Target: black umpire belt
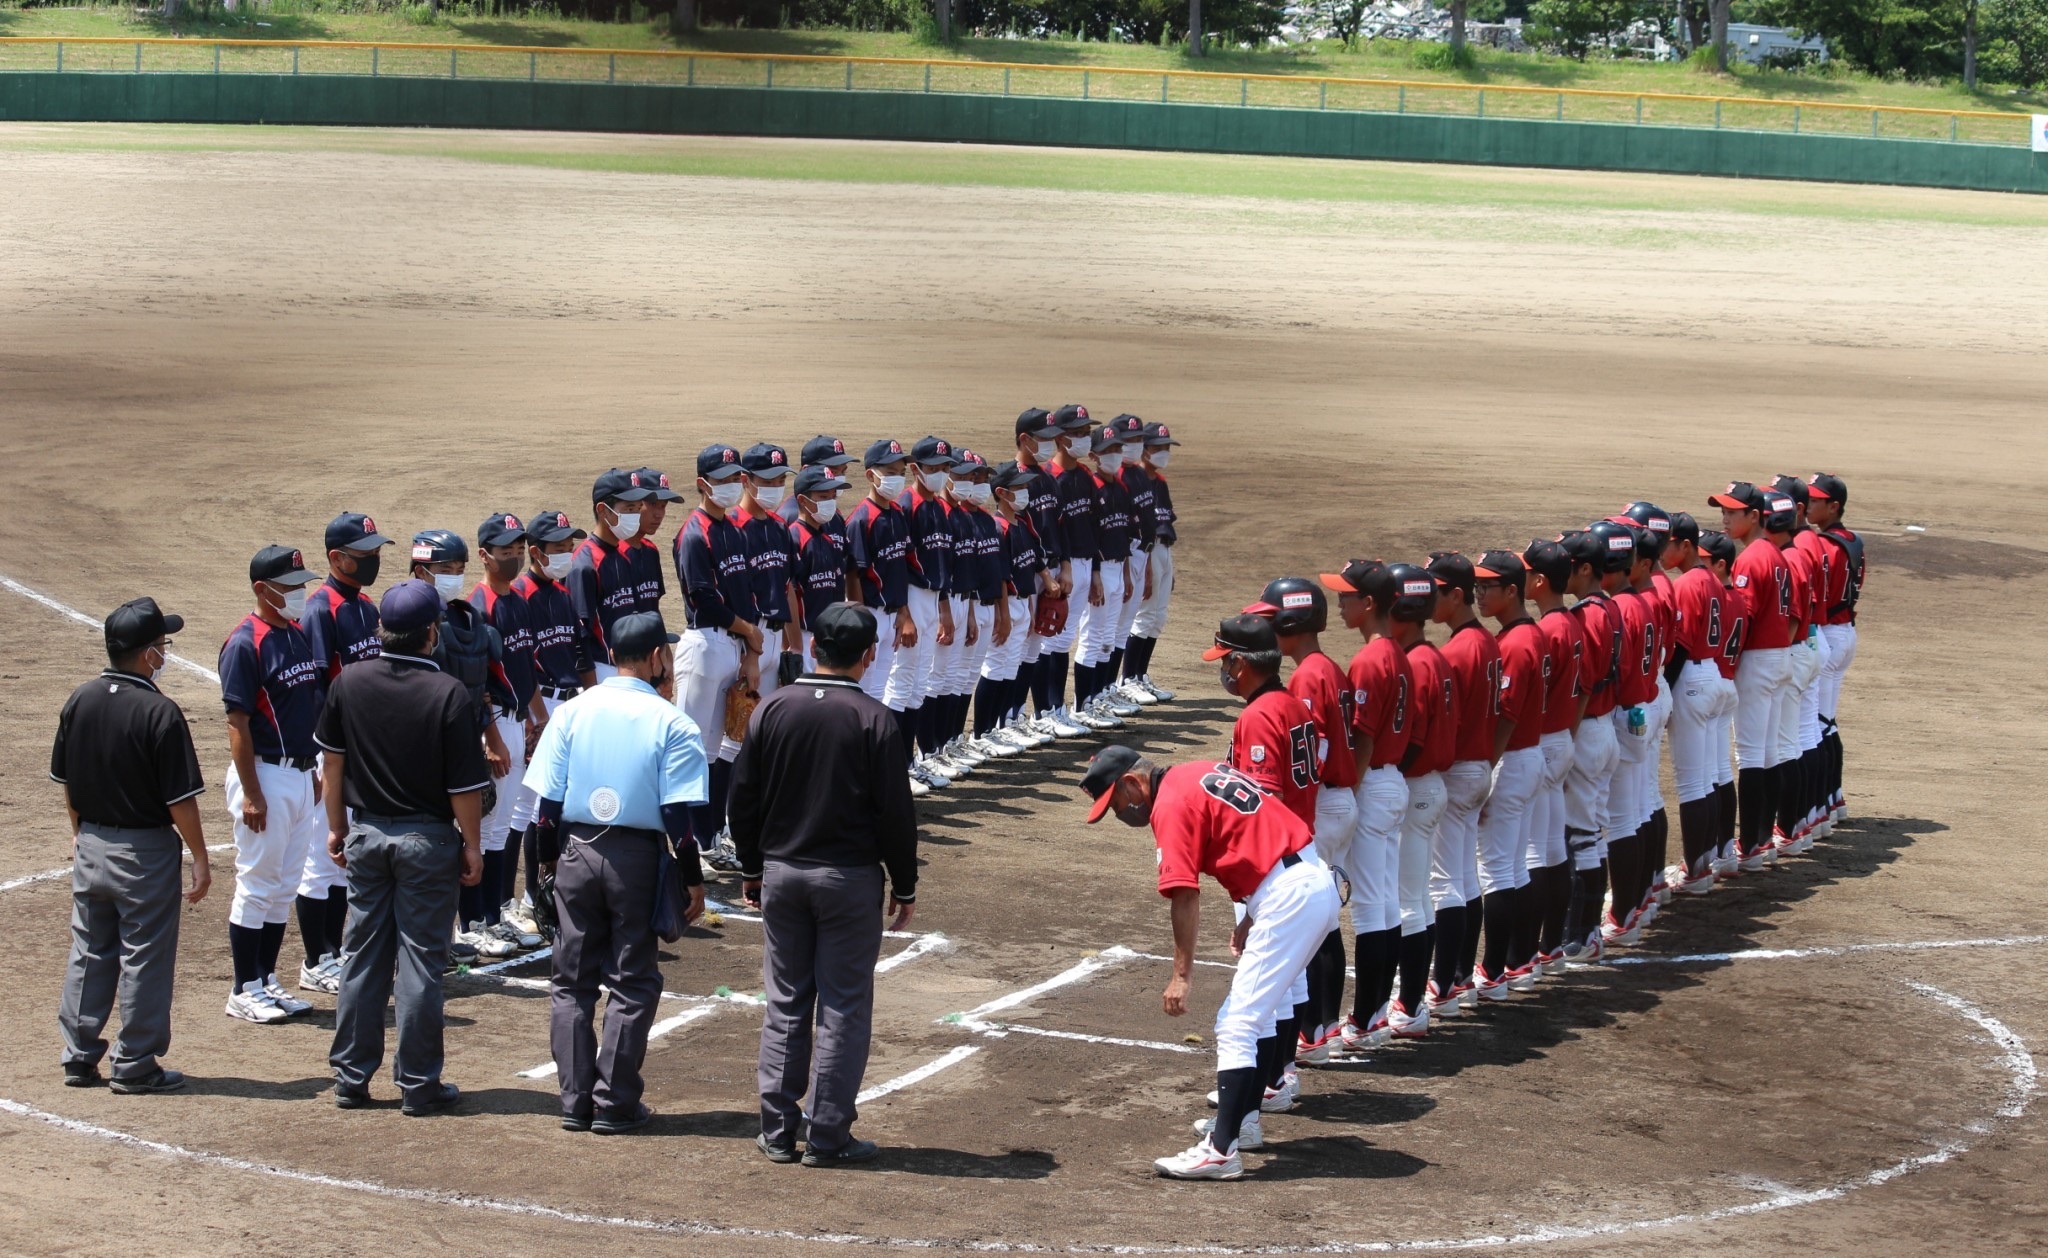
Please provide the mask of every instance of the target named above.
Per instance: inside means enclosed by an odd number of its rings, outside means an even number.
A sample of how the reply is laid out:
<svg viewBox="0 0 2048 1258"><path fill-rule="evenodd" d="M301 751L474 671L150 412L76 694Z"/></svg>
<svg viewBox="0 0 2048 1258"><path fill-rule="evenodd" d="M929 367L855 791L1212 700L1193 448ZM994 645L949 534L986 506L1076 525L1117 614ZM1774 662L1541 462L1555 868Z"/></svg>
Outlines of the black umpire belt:
<svg viewBox="0 0 2048 1258"><path fill-rule="evenodd" d="M581 686L558 686L546 684L542 684L535 687L538 693L547 698L563 701L574 697L580 693Z"/></svg>
<svg viewBox="0 0 2048 1258"><path fill-rule="evenodd" d="M258 757L261 763L289 768L303 772L313 770L317 763L317 756L307 756L295 757L263 755Z"/></svg>

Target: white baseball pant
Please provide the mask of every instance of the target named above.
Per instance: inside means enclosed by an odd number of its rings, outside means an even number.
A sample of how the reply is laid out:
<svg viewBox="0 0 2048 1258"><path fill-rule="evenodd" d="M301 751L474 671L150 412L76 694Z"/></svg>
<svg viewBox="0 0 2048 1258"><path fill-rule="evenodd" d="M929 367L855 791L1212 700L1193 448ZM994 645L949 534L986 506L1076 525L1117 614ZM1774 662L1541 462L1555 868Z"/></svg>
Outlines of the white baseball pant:
<svg viewBox="0 0 2048 1258"><path fill-rule="evenodd" d="M897 651L895 646L896 616L878 607L869 607L877 622L877 636L875 660L861 678L861 689L871 698L888 706L887 685L893 673ZM812 652L809 633L805 637L808 664L815 667L815 659Z"/></svg>
<svg viewBox="0 0 2048 1258"><path fill-rule="evenodd" d="M1650 752L1642 769L1643 777L1641 788L1643 821L1647 822L1656 812L1664 809L1660 769L1672 705L1670 689L1660 672L1657 678L1657 694L1646 710L1650 729Z"/></svg>
<svg viewBox="0 0 2048 1258"><path fill-rule="evenodd" d="M1435 906L1430 893L1431 859L1446 800L1443 774L1434 772L1406 779L1408 803L1402 823L1399 851L1399 889L1401 928L1403 936L1417 934L1435 923Z"/></svg>
<svg viewBox="0 0 2048 1258"><path fill-rule="evenodd" d="M972 695L982 671L982 667L990 649L990 638L993 632L995 610L993 605L983 605L972 599L955 600L956 644L940 692L952 696ZM970 620L975 627L975 640L971 645L965 641Z"/></svg>
<svg viewBox="0 0 2048 1258"><path fill-rule="evenodd" d="M1609 839L1625 837L1636 832L1647 813L1641 811L1642 765L1650 750L1646 708L1621 707L1615 708L1610 717L1618 752L1616 769L1610 781L1608 800ZM1637 712L1644 721L1640 729L1631 726L1630 715L1631 711Z"/></svg>
<svg viewBox="0 0 2048 1258"><path fill-rule="evenodd" d="M1568 729L1543 734L1539 743L1544 769L1541 785L1530 810L1529 837L1527 848L1527 868L1534 869L1556 865L1567 860L1564 784L1574 758L1573 735Z"/></svg>
<svg viewBox="0 0 2048 1258"><path fill-rule="evenodd" d="M1566 775L1564 800L1566 825L1572 830L1581 832L1574 858L1575 869L1597 869L1605 858L1610 831L1608 805L1610 788L1619 767L1619 750L1611 718L1600 716L1581 721L1573 737L1573 759Z"/></svg>
<svg viewBox="0 0 2048 1258"><path fill-rule="evenodd" d="M1131 585L1130 598L1123 602L1118 612L1115 630L1111 644L1112 651L1124 648L1133 632L1136 619L1143 605L1146 575L1149 568L1149 555L1140 549L1134 540L1128 571L1128 579Z"/></svg>
<svg viewBox="0 0 2048 1258"><path fill-rule="evenodd" d="M481 850L488 852L502 851L507 843L510 831L530 823L537 805L537 797L524 786L525 752L524 724L519 718L500 715L495 721L499 735L506 748L511 767L505 777L494 779L496 787L494 807L481 821ZM528 797L525 820L518 820L522 796Z"/></svg>
<svg viewBox="0 0 2048 1258"><path fill-rule="evenodd" d="M1478 818L1491 784L1491 766L1484 760L1455 761L1443 774L1446 800L1432 854L1430 893L1436 908L1459 907L1481 895L1477 867Z"/></svg>
<svg viewBox="0 0 2048 1258"><path fill-rule="evenodd" d="M1080 625L1077 632L1074 660L1080 665L1091 667L1107 662L1114 648L1116 629L1124 607L1122 600L1125 566L1119 562L1104 562L1098 567L1104 600L1100 607L1087 602L1086 587L1077 583L1077 605L1080 611Z"/></svg>
<svg viewBox="0 0 2048 1258"><path fill-rule="evenodd" d="M1713 741L1718 725L1718 714L1724 702L1722 680L1717 666L1708 660L1690 660L1681 668L1673 696L1673 705L1668 728L1671 759L1680 804L1696 801L1714 793L1715 775L1727 756L1716 748Z"/></svg>
<svg viewBox="0 0 2048 1258"><path fill-rule="evenodd" d="M1356 813L1351 844L1352 882L1351 914L1354 931L1361 934L1395 928L1401 924L1401 835L1408 803L1408 784L1397 768L1390 765L1366 771L1355 789Z"/></svg>
<svg viewBox="0 0 2048 1258"><path fill-rule="evenodd" d="M893 652L885 683L884 702L891 710L904 711L922 706L925 682L931 670L938 624L938 594L933 591L912 586L908 591L906 606L918 638L914 646Z"/></svg>
<svg viewBox="0 0 2048 1258"><path fill-rule="evenodd" d="M1069 561L1072 584L1067 619L1059 633L1043 640L1043 650L1054 653L1070 653L1078 659L1084 640L1078 634L1087 604L1087 597L1095 565L1093 559L1075 558Z"/></svg>
<svg viewBox="0 0 2048 1258"><path fill-rule="evenodd" d="M1802 682L1799 691L1799 726L1798 745L1801 753L1819 746L1822 734L1821 721L1821 703L1824 681L1829 664L1828 644L1825 636L1816 629L1807 640L1811 650L1806 653L1812 657L1811 678Z"/></svg>
<svg viewBox="0 0 2048 1258"><path fill-rule="evenodd" d="M676 704L702 732L706 748L718 745L717 759L733 759L737 754L737 745L724 741L726 695L739 677L742 660L741 641L725 629L686 629L675 649ZM732 747L730 756L723 748Z"/></svg>
<svg viewBox="0 0 2048 1258"><path fill-rule="evenodd" d="M334 861L326 850L324 816L319 838L309 846L302 859L296 895L316 899L327 899L331 890L348 886L345 870ZM316 756L316 766L313 772L317 774L323 771L324 757ZM231 813L238 810L238 803L231 808ZM266 785L266 803L270 796ZM266 767L259 763L259 770Z"/></svg>
<svg viewBox="0 0 2048 1258"><path fill-rule="evenodd" d="M949 612L954 628L953 641L949 644L940 644L935 641L928 669L922 682L920 703L935 697L953 695L966 646L969 613L966 600L947 594L939 594L934 602L935 609L942 604Z"/></svg>
<svg viewBox="0 0 2048 1258"><path fill-rule="evenodd" d="M327 825L324 807L315 802L313 772L257 761L255 774L267 807L264 831L254 832L242 821L243 785L231 760L225 782L226 803L233 822L236 876L228 920L232 924L251 928L287 922L313 852L320 861L340 871L326 850ZM323 887L317 895L324 899L327 891Z"/></svg>
<svg viewBox="0 0 2048 1258"><path fill-rule="evenodd" d="M1773 767L1780 762L1776 733L1781 707L1780 696L1788 687L1791 674L1790 648L1745 649L1738 662L1735 681L1738 693L1738 703L1734 721L1735 741L1739 768L1750 769Z"/></svg>
<svg viewBox="0 0 2048 1258"><path fill-rule="evenodd" d="M1772 708L1774 749L1778 764L1798 759L1799 753L1799 727L1802 694L1807 683L1818 676L1820 657L1812 645L1813 639L1811 635L1806 639L1795 643L1787 649L1787 680L1775 695Z"/></svg>
<svg viewBox="0 0 2048 1258"><path fill-rule="evenodd" d="M1151 552L1148 567L1152 582L1151 597L1143 598L1129 631L1139 637L1156 639L1162 635L1166 626L1168 602L1174 579L1172 547L1164 544L1157 544Z"/></svg>
<svg viewBox="0 0 2048 1258"><path fill-rule="evenodd" d="M1279 1019L1291 1012L1296 992L1306 995L1305 968L1327 936L1340 925L1340 904L1332 876L1310 848L1295 865L1277 864L1243 905L1253 922L1214 1027L1220 1072L1257 1066L1256 1042L1272 1033Z"/></svg>
<svg viewBox="0 0 2048 1258"><path fill-rule="evenodd" d="M1353 885L1352 897L1356 898L1358 881L1351 870L1351 852L1356 813L1356 803L1350 790L1322 786L1317 792L1314 831L1314 847L1319 858L1331 871L1333 879L1349 882Z"/></svg>
<svg viewBox="0 0 2048 1258"><path fill-rule="evenodd" d="M1851 624L1821 625L1820 632L1826 643L1828 651L1822 678L1820 698L1821 714L1832 721L1837 716L1845 675L1856 654L1857 634L1855 625Z"/></svg>
<svg viewBox="0 0 2048 1258"><path fill-rule="evenodd" d="M1026 641L1029 636L1028 602L1022 598L1007 596L1007 604L1011 626L1011 631L1006 642L1000 644L990 643L980 665L979 676L987 680L1008 681L1017 677L1023 662Z"/></svg>
<svg viewBox="0 0 2048 1258"><path fill-rule="evenodd" d="M1529 882L1526 860L1528 812L1540 791L1544 774L1544 759L1539 745L1506 751L1492 769L1490 790L1478 816L1478 880L1482 895L1514 889Z"/></svg>

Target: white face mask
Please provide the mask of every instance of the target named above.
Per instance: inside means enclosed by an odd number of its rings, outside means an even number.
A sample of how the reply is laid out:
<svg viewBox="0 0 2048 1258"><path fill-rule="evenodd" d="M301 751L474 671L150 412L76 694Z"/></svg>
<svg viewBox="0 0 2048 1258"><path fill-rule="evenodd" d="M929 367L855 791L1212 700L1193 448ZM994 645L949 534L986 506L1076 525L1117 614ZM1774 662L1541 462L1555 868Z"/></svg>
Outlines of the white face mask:
<svg viewBox="0 0 2048 1258"><path fill-rule="evenodd" d="M167 652L160 659L159 663L150 670L149 679L153 684L160 679L167 661Z"/></svg>
<svg viewBox="0 0 2048 1258"><path fill-rule="evenodd" d="M992 493L991 487L985 484L970 484L964 487L964 491L970 501L978 505L985 506L990 502Z"/></svg>
<svg viewBox="0 0 2048 1258"><path fill-rule="evenodd" d="M574 559L573 551L545 555L543 559L543 571L546 576L557 581L566 579L573 567Z"/></svg>
<svg viewBox="0 0 2048 1258"><path fill-rule="evenodd" d="M875 482L882 496L893 501L902 495L906 481L905 475L883 475L875 478Z"/></svg>
<svg viewBox="0 0 2048 1258"><path fill-rule="evenodd" d="M771 510L779 506L785 499L787 492L785 488L780 486L771 487L757 487L755 491L757 500L763 507Z"/></svg>
<svg viewBox="0 0 2048 1258"><path fill-rule="evenodd" d="M1033 455L1036 461L1041 464L1051 463L1056 457L1058 452L1057 442L1052 440L1034 441Z"/></svg>
<svg viewBox="0 0 2048 1258"><path fill-rule="evenodd" d="M1122 465L1123 457L1121 452L1102 453L1097 456L1097 463L1101 472L1106 475L1111 475L1116 473Z"/></svg>
<svg viewBox="0 0 2048 1258"><path fill-rule="evenodd" d="M727 483L712 486L709 496L712 503L722 510L729 510L740 502L744 489L740 484Z"/></svg>
<svg viewBox="0 0 2048 1258"><path fill-rule="evenodd" d="M435 573L432 579L437 592L444 604L459 598L462 592L465 576L458 574Z"/></svg>
<svg viewBox="0 0 2048 1258"><path fill-rule="evenodd" d="M1009 500L1014 510L1021 512L1027 508L1031 500L1029 489L1017 489L1009 493Z"/></svg>
<svg viewBox="0 0 2048 1258"><path fill-rule="evenodd" d="M949 486L951 479L947 473L938 472L936 473L920 473L922 482L928 493L935 495L943 493Z"/></svg>
<svg viewBox="0 0 2048 1258"><path fill-rule="evenodd" d="M838 502L835 496L822 499L806 499L815 517L820 523L831 522L838 514Z"/></svg>
<svg viewBox="0 0 2048 1258"><path fill-rule="evenodd" d="M1147 460L1153 468L1164 470L1169 464L1171 455L1169 449L1162 449L1148 455Z"/></svg>
<svg viewBox="0 0 2048 1258"><path fill-rule="evenodd" d="M301 620L308 597L307 591L303 586L285 591L283 595L283 614L289 620L295 622Z"/></svg>
<svg viewBox="0 0 2048 1258"><path fill-rule="evenodd" d="M613 529L615 536L622 541L632 540L639 534L641 515L637 512L618 514Z"/></svg>

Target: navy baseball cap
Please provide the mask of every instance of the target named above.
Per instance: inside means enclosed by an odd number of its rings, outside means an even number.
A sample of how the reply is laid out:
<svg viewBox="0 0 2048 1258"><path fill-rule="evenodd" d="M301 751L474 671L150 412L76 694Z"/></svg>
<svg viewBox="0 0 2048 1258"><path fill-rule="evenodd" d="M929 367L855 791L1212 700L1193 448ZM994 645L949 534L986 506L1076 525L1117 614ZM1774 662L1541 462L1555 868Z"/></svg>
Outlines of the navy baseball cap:
<svg viewBox="0 0 2048 1258"><path fill-rule="evenodd" d="M1081 784L1083 790L1094 802L1087 819L1090 824L1100 820L1109 810L1117 782L1133 768L1141 758L1138 752L1127 746L1112 744L1101 749L1090 759Z"/></svg>
<svg viewBox="0 0 2048 1258"><path fill-rule="evenodd" d="M819 613L812 630L814 642L832 646L836 655L860 655L876 643L878 636L878 623L874 612L859 603L841 601L829 605Z"/></svg>
<svg viewBox="0 0 2048 1258"><path fill-rule="evenodd" d="M1107 424L1106 428L1116 432L1127 440L1142 439L1146 426L1145 421L1133 414L1125 413L1119 415Z"/></svg>
<svg viewBox="0 0 2048 1258"><path fill-rule="evenodd" d="M659 501L669 502L682 500L685 496L673 488L671 480L667 474L650 467L641 467L634 472L641 484L650 486L652 490L652 497Z"/></svg>
<svg viewBox="0 0 2048 1258"><path fill-rule="evenodd" d="M889 439L875 441L864 454L864 466L870 468L891 463L902 462L908 457L900 441Z"/></svg>
<svg viewBox="0 0 2048 1258"><path fill-rule="evenodd" d="M1475 570L1471 560L1457 552L1431 552L1425 569L1441 589L1458 589L1470 597L1476 580Z"/></svg>
<svg viewBox="0 0 2048 1258"><path fill-rule="evenodd" d="M821 434L804 443L801 452L801 461L806 466L819 466L831 468L841 468L852 462L854 456L847 453L844 442L837 437Z"/></svg>
<svg viewBox="0 0 2048 1258"><path fill-rule="evenodd" d="M957 475L971 476L989 472L991 467L982 456L965 448L957 450L957 460L954 471Z"/></svg>
<svg viewBox="0 0 2048 1258"><path fill-rule="evenodd" d="M383 596L379 604L379 614L382 625L395 633L409 633L437 622L443 611L441 600L432 582L409 578L393 585Z"/></svg>
<svg viewBox="0 0 2048 1258"><path fill-rule="evenodd" d="M1709 496L1708 505L1731 510L1766 510L1765 496L1752 482L1730 482L1723 492Z"/></svg>
<svg viewBox="0 0 2048 1258"><path fill-rule="evenodd" d="M835 474L832 468L819 464L813 464L805 467L797 473L793 491L799 495L841 491L848 488L848 482Z"/></svg>
<svg viewBox="0 0 2048 1258"><path fill-rule="evenodd" d="M1015 434L1019 436L1029 436L1037 440L1049 440L1058 436L1061 430L1059 426L1051 420L1049 411L1034 407L1023 411L1017 418L1015 425Z"/></svg>
<svg viewBox="0 0 2048 1258"><path fill-rule="evenodd" d="M658 483L643 479L638 472L612 468L595 479L592 491L592 504L610 501L638 502L653 496Z"/></svg>
<svg viewBox="0 0 2048 1258"><path fill-rule="evenodd" d="M1145 446L1149 448L1177 446L1180 442L1173 438L1167 425L1163 423L1146 423L1143 429Z"/></svg>
<svg viewBox="0 0 2048 1258"><path fill-rule="evenodd" d="M1277 636L1273 621L1260 614L1245 613L1223 620L1219 625L1210 648L1204 651L1202 658L1206 661L1215 661L1237 652L1278 651Z"/></svg>
<svg viewBox="0 0 2048 1258"><path fill-rule="evenodd" d="M1095 433L1091 448L1093 453L1100 454L1112 448L1121 449L1126 435L1105 424Z"/></svg>
<svg viewBox="0 0 2048 1258"><path fill-rule="evenodd" d="M1519 592L1526 591L1527 568L1520 555L1504 550L1490 550L1484 552L1472 570L1475 578L1502 582L1513 587Z"/></svg>
<svg viewBox="0 0 2048 1258"><path fill-rule="evenodd" d="M304 586L317 579L317 575L305 567L301 552L296 549L279 545L270 545L259 550L252 559L249 570L251 582L262 581L288 587Z"/></svg>
<svg viewBox="0 0 2048 1258"><path fill-rule="evenodd" d="M325 534L325 548L330 551L341 549L363 553L393 544L393 540L379 533L372 517L361 513L345 512L334 518L327 526Z"/></svg>
<svg viewBox="0 0 2048 1258"><path fill-rule="evenodd" d="M924 467L950 468L956 465L958 460L952 444L938 437L929 435L914 444L911 453L912 460Z"/></svg>
<svg viewBox="0 0 2048 1258"><path fill-rule="evenodd" d="M1686 512L1680 511L1669 514L1669 540L1673 542L1698 542L1701 531L1695 518Z"/></svg>
<svg viewBox="0 0 2048 1258"><path fill-rule="evenodd" d="M740 460L742 469L752 475L774 479L787 474L794 470L788 463L786 453L781 447L768 443L756 443L742 453Z"/></svg>
<svg viewBox="0 0 2048 1258"><path fill-rule="evenodd" d="M154 598L142 597L122 604L111 612L102 623L106 649L110 654L119 655L151 645L160 638L168 637L182 631L185 622L181 616L162 612Z"/></svg>
<svg viewBox="0 0 2048 1258"><path fill-rule="evenodd" d="M1572 558L1563 545L1556 541L1536 539L1523 552L1521 558L1527 570L1545 577L1554 593L1562 594L1569 581L1573 563Z"/></svg>
<svg viewBox="0 0 2048 1258"><path fill-rule="evenodd" d="M1842 506L1846 506L1848 495L1846 483L1840 477L1826 473L1816 473L1810 479L1807 486L1809 498L1819 498L1837 503Z"/></svg>
<svg viewBox="0 0 2048 1258"><path fill-rule="evenodd" d="M1008 489L1029 485L1036 475L1032 470L1024 468L1015 460L1009 460L995 466L992 472L991 483L994 487Z"/></svg>
<svg viewBox="0 0 2048 1258"><path fill-rule="evenodd" d="M1049 417L1051 422L1063 431L1072 432L1084 430L1091 426L1092 422L1086 407L1078 404L1065 404L1053 411Z"/></svg>
<svg viewBox="0 0 2048 1258"><path fill-rule="evenodd" d="M453 561L467 562L469 556L467 543L457 534L450 530L440 529L426 529L413 535L410 556L412 564L428 564Z"/></svg>
<svg viewBox="0 0 2048 1258"><path fill-rule="evenodd" d="M518 517L508 512L500 512L489 517L479 525L476 536L479 546L505 546L528 540L531 534Z"/></svg>
<svg viewBox="0 0 2048 1258"><path fill-rule="evenodd" d="M679 642L679 635L668 632L659 614L652 612L639 612L622 617L615 622L608 637L613 657L640 658L653 653L659 646Z"/></svg>
<svg viewBox="0 0 2048 1258"><path fill-rule="evenodd" d="M587 536L587 532L573 526L565 512L551 509L541 509L528 516L526 531L529 538L535 542L550 543L573 539L579 540Z"/></svg>
<svg viewBox="0 0 2048 1258"><path fill-rule="evenodd" d="M696 461L696 477L709 481L723 481L738 475L744 470L739 451L728 445L715 443L704 448L698 455Z"/></svg>

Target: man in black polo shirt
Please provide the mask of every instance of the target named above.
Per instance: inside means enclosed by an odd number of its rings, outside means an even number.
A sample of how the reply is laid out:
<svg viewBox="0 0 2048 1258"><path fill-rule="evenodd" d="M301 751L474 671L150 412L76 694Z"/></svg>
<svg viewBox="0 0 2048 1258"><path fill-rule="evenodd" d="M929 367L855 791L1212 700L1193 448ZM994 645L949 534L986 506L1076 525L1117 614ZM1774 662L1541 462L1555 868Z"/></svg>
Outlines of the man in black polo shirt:
<svg viewBox="0 0 2048 1258"><path fill-rule="evenodd" d="M330 1062L336 1073L336 1106L349 1110L369 1105L368 1080L383 1061L385 1008L396 981L397 1053L392 1067L407 1116L425 1114L454 1103L460 1092L442 1081L443 994L441 985L460 886L476 885L481 877L481 793L490 780L468 691L431 662L442 604L432 584L412 578L394 586L380 601L382 655L343 670L333 683L314 738L322 750L329 854L348 871L350 914L347 931L352 948L342 970Z"/></svg>
<svg viewBox="0 0 2048 1258"><path fill-rule="evenodd" d="M893 930L907 926L913 912L917 871L916 819L908 780L909 750L892 712L862 691L859 679L875 659L877 616L865 607L845 602L826 608L817 618L812 641L819 668L779 691L758 708L735 765L728 815L742 870L744 898L763 910L765 1012L758 1065L763 1130L756 1143L773 1162L793 1162L803 1096L809 1095L810 1126L804 1165L831 1166L873 1158L877 1146L850 1134L870 1043L874 972L882 935L885 876Z"/></svg>
<svg viewBox="0 0 2048 1258"><path fill-rule="evenodd" d="M62 1057L66 1086L91 1087L105 1082L97 1067L109 1046L101 1035L118 992L122 1019L111 1067L113 1091L125 1093L168 1091L183 1086L183 1074L163 1068L158 1059L168 1046L179 927L180 839L193 856L192 882L182 899L194 905L208 893L210 870L197 800L205 788L184 714L153 685L183 619L162 613L153 599L142 598L118 607L103 623L110 668L74 691L61 712L49 775L65 788L74 846L72 942L58 1018L66 1045Z"/></svg>

